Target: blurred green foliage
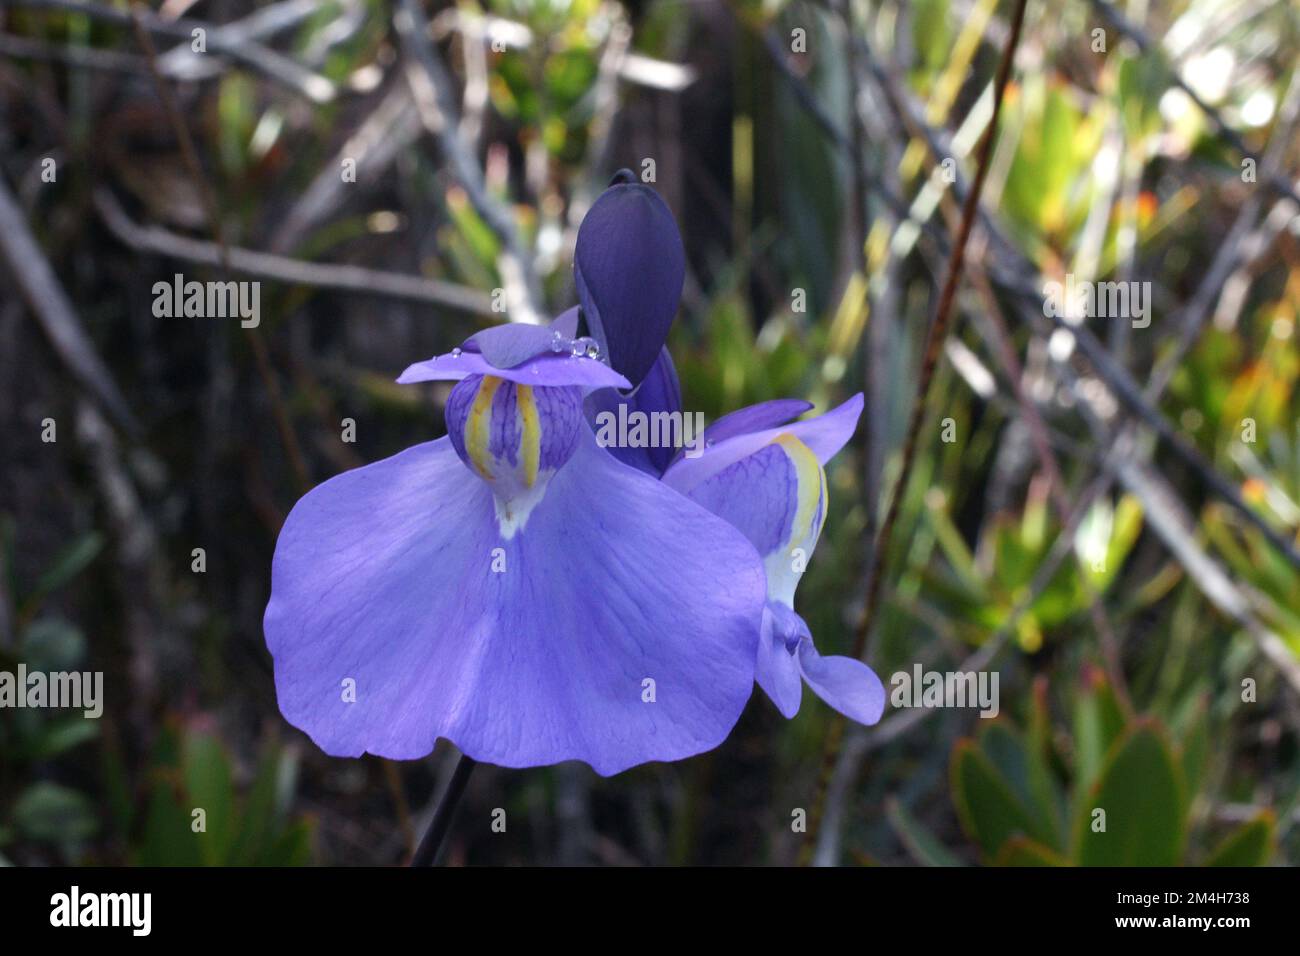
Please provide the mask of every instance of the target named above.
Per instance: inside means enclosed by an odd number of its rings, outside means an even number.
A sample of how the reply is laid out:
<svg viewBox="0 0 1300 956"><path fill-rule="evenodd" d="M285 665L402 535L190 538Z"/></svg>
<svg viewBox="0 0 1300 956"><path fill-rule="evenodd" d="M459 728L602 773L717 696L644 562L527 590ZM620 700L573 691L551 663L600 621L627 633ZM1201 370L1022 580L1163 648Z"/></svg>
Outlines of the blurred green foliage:
<svg viewBox="0 0 1300 956"><path fill-rule="evenodd" d="M1053 732L1042 686L1034 695L1029 726L1023 731L1007 721L994 720L973 739L961 740L954 749L950 769L952 797L964 830L988 861L999 865L1086 866L1265 865L1273 852L1275 822L1267 809L1227 833L1218 844L1192 848L1193 800L1203 785L1210 746L1205 707L1199 707L1176 746L1157 722L1146 719L1127 719L1103 677L1093 672L1077 690L1069 734Z"/></svg>

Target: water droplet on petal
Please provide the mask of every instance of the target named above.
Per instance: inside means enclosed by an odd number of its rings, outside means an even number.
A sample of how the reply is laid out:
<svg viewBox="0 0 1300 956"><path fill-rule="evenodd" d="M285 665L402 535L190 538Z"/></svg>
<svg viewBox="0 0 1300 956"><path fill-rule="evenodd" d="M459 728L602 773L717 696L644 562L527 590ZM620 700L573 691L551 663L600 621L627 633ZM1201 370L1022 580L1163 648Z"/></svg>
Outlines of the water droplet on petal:
<svg viewBox="0 0 1300 956"><path fill-rule="evenodd" d="M462 349L458 347L452 349L451 353L451 357L455 358L460 356L462 353Z"/></svg>
<svg viewBox="0 0 1300 956"><path fill-rule="evenodd" d="M589 336L584 336L574 339L571 343L571 354L576 357L585 357L595 359L601 358L599 343L593 338Z"/></svg>

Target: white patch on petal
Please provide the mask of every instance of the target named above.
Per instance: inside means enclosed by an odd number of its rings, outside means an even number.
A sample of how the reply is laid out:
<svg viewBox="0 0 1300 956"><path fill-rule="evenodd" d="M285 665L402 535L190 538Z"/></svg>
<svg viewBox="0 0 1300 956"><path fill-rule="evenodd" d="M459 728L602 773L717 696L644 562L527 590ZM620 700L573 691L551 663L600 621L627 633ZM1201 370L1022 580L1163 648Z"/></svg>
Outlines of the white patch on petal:
<svg viewBox="0 0 1300 956"><path fill-rule="evenodd" d="M524 528L532 512L544 497L550 478L555 472L543 472L534 485L521 491L506 499L494 493L494 501L497 520L502 538L508 541Z"/></svg>

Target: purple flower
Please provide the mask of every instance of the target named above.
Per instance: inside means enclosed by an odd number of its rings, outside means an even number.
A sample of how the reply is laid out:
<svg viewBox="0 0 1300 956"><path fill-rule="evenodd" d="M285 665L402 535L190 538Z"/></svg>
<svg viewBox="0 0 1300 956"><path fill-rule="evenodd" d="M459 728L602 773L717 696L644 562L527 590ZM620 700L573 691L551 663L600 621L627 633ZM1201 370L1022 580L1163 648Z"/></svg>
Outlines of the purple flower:
<svg viewBox="0 0 1300 956"><path fill-rule="evenodd" d="M725 416L706 431L704 454L695 458L664 447L599 447L591 425L600 412L681 412L680 385L664 341L678 305L685 265L673 216L655 193L622 172L592 206L579 231L574 269L580 303L545 327L506 325L479 332L450 353L410 365L397 381L456 380L446 406L447 436L328 480L296 503L278 539L264 624L282 713L332 755L420 758L443 736L477 760L519 768L581 759L605 776L646 761L679 759L713 748L727 737L758 680L786 717L798 711L802 679L831 705L865 724L880 719L884 694L878 678L861 662L819 655L792 604L797 580L825 521L826 487L822 465L848 441L861 410L861 395L821 418L786 424L810 407L794 399L765 403Z"/></svg>
<svg viewBox="0 0 1300 956"><path fill-rule="evenodd" d="M418 758L444 736L474 759L516 768L580 759L605 776L646 761L680 759L715 747L726 737L751 694L764 611L765 571L751 543L727 521L599 446L584 416L584 403L596 391L640 388L660 402L677 376L653 375L681 291L681 243L667 207L646 187L619 182L599 198L581 227L575 270L590 337L580 335L578 311L570 309L548 327L502 326L479 333L450 353L410 366L397 381L457 380L446 407L448 436L335 477L304 496L291 511L277 543L264 625L282 713L331 755Z"/></svg>
<svg viewBox="0 0 1300 956"><path fill-rule="evenodd" d="M804 681L825 702L848 717L865 724L876 724L883 712L885 691L877 675L861 661L846 657L819 655L805 621L792 609L798 581L817 543L826 516L827 488L823 465L851 438L864 404L860 393L824 416L786 424L812 406L796 400L779 400L755 405L721 418L705 431L705 453L694 459L680 455L663 474L663 482L722 517L744 533L763 558L768 592L759 637L756 679L784 716L793 717L799 709Z"/></svg>

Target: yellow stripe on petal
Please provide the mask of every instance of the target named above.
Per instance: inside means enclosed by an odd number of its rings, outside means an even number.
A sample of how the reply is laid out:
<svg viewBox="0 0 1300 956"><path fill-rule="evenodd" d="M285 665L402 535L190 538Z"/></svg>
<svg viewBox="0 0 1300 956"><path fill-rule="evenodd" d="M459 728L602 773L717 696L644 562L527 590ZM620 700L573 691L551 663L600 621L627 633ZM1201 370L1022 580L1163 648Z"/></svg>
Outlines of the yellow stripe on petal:
<svg viewBox="0 0 1300 956"><path fill-rule="evenodd" d="M524 466L524 487L531 488L536 482L540 465L541 445L541 426L532 386L517 385L517 403L521 424L521 432L519 454Z"/></svg>
<svg viewBox="0 0 1300 956"><path fill-rule="evenodd" d="M484 376L480 383L471 407L465 429L465 448L468 456L476 469L483 478L492 480L491 460L488 448L491 429L491 412L494 397L503 380L494 376Z"/></svg>
<svg viewBox="0 0 1300 956"><path fill-rule="evenodd" d="M797 484L797 509L791 525L790 545L797 547L810 547L818 535L825 520L824 493L826 480L824 470L815 453L794 435L786 433L777 437L774 443L781 447L795 468Z"/></svg>

